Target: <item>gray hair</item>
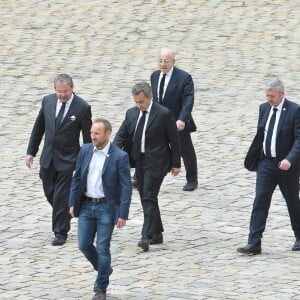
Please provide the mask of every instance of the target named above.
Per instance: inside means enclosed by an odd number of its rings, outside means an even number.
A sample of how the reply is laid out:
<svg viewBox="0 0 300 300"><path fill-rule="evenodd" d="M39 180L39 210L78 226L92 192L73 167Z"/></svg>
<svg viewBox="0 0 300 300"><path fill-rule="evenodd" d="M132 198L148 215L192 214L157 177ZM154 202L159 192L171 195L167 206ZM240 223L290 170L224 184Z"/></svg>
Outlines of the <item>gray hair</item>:
<svg viewBox="0 0 300 300"><path fill-rule="evenodd" d="M132 89L132 95L137 95L142 92L143 92L146 97L152 96L152 92L151 87L147 82L142 82L135 84Z"/></svg>
<svg viewBox="0 0 300 300"><path fill-rule="evenodd" d="M59 82L67 82L70 87L73 88L74 86L73 82L72 77L67 74L61 74L57 75L54 79L54 88L56 87L56 83Z"/></svg>
<svg viewBox="0 0 300 300"><path fill-rule="evenodd" d="M283 84L281 80L277 79L273 79L269 81L266 86L266 89L275 89L279 91L284 92L285 89Z"/></svg>
<svg viewBox="0 0 300 300"><path fill-rule="evenodd" d="M163 47L165 48L161 48L159 51L158 55L159 55L163 52L168 53L174 61L175 59L175 52L171 49L167 47Z"/></svg>

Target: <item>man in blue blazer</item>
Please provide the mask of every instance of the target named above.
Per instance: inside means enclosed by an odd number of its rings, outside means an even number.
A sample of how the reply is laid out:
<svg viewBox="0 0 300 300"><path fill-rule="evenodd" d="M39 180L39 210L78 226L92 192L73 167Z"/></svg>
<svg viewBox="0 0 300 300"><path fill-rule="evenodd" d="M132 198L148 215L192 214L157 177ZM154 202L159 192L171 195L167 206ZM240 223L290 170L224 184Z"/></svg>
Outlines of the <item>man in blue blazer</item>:
<svg viewBox="0 0 300 300"><path fill-rule="evenodd" d="M181 153L186 171L186 178L187 182L183 189L185 191L192 191L196 189L198 185L197 162L196 154L191 137L191 132L196 131L196 126L192 116L191 115L194 103L194 86L192 76L184 71L175 67L175 53L171 50L167 48L162 48L158 54L158 62L159 70L153 72L150 78L152 88L153 100L157 102L171 110L175 118L181 146Z"/></svg>
<svg viewBox="0 0 300 300"><path fill-rule="evenodd" d="M163 243L163 227L158 202L158 196L161 185L166 174L170 172L175 176L180 172L180 147L178 135L174 118L171 111L152 100L152 94L150 85L146 82L139 82L132 89L132 93L136 106L127 110L125 118L115 137L114 142L118 147L122 148L126 145L132 143L132 147L127 147L135 163L137 184L143 209L144 217L144 221L141 235L143 235L137 245L147 252L150 244L159 244ZM142 132L141 140L137 139L137 134L140 121L145 116L145 121Z"/></svg>
<svg viewBox="0 0 300 300"><path fill-rule="evenodd" d="M96 119L91 128L91 134L92 144L86 144L82 146L77 160L75 172L72 182L69 201L69 211L72 217L79 217L78 222L78 244L79 248L90 262L98 273L94 289L95 294L93 298L95 300L106 299L106 290L109 283L109 274L113 271L110 267L111 263L110 245L114 224L119 228L124 227L128 218L132 187L131 184L129 159L128 154L109 142L112 130L110 122L105 119ZM97 234L96 245L94 247L94 239Z"/></svg>
<svg viewBox="0 0 300 300"><path fill-rule="evenodd" d="M265 227L271 202L271 198L276 187L278 185L287 204L291 225L297 240L291 250L296 251L300 251L300 216L299 183L300 143L300 107L295 103L288 100L284 97L284 87L282 83L279 79L274 79L267 84L266 93L267 102L261 105L259 109L259 116L256 136L247 154L245 161L245 165L248 170L257 171L256 188L256 195L254 200L250 223L250 230L248 238L248 243L245 247L237 248L238 252L249 255L261 254L261 241Z"/></svg>
<svg viewBox="0 0 300 300"><path fill-rule="evenodd" d="M74 86L72 78L66 74L60 74L55 77L54 82L55 93L44 97L42 101L42 105L33 127L27 150L27 154L25 159L27 167L31 168L34 158L39 150L39 146L44 135L44 144L40 159L40 177L42 181L45 196L52 207L52 230L55 236L52 242L53 246L63 245L67 238L68 233L70 229L70 218L68 208L68 201L73 171L75 167L76 159L80 149L80 134L82 134L84 144L91 142L89 132L92 124L91 115L91 108L83 99L76 95L73 91Z"/></svg>

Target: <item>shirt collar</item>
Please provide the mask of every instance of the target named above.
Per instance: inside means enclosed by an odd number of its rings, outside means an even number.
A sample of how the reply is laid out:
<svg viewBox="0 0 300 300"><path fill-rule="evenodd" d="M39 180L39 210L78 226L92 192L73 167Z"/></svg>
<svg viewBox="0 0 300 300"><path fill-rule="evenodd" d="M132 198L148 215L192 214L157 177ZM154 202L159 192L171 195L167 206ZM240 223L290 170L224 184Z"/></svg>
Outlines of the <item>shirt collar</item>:
<svg viewBox="0 0 300 300"><path fill-rule="evenodd" d="M99 149L95 146L94 145L93 152L98 152L96 151L102 152L106 156L108 157L109 155L108 154L110 146L111 143L109 142L103 149Z"/></svg>
<svg viewBox="0 0 300 300"><path fill-rule="evenodd" d="M166 77L169 78L171 77L174 69L174 68L173 66L167 74L166 72ZM163 73L161 71L160 75L161 79L163 77Z"/></svg>

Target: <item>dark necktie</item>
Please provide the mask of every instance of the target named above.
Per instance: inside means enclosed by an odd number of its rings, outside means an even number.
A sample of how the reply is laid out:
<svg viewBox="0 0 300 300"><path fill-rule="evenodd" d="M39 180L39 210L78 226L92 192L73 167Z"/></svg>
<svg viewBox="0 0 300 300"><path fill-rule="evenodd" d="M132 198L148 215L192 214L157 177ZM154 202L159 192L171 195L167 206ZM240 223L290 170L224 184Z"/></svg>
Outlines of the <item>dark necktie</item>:
<svg viewBox="0 0 300 300"><path fill-rule="evenodd" d="M147 111L143 111L142 117L139 119L138 124L134 135L133 142L132 153L132 157L135 161L136 160L140 157L141 149L141 145L143 130L145 123L146 115Z"/></svg>
<svg viewBox="0 0 300 300"><path fill-rule="evenodd" d="M63 102L58 114L55 120L55 124L56 128L60 125L63 119L65 108L65 104L67 104Z"/></svg>
<svg viewBox="0 0 300 300"><path fill-rule="evenodd" d="M164 86L166 74L163 74L163 76L160 82L159 89L159 103L162 103L163 99L163 96Z"/></svg>
<svg viewBox="0 0 300 300"><path fill-rule="evenodd" d="M276 116L277 108L273 108L273 113L270 120L267 133L265 145L266 152L266 156L267 158L271 158L271 141L273 133L275 123L276 119Z"/></svg>

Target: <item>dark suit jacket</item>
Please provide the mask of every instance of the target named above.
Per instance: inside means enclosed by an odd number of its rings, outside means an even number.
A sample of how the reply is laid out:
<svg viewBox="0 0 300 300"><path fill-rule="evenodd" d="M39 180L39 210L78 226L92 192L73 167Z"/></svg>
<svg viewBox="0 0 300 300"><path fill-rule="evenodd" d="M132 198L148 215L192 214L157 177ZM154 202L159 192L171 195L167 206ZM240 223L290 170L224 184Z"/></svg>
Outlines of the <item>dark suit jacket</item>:
<svg viewBox="0 0 300 300"><path fill-rule="evenodd" d="M170 171L171 167L180 167L180 147L178 134L174 117L171 111L155 102L153 102L146 128L145 135L145 162L148 170L151 170L152 174L158 174L160 175L165 174ZM140 111L137 107L133 107L126 112L125 120L124 120L115 137L114 144L121 148L128 144L132 143L135 130Z"/></svg>
<svg viewBox="0 0 300 300"><path fill-rule="evenodd" d="M56 93L43 97L41 108L37 117L32 131L27 150L27 154L35 156L39 150L39 146L44 135L45 135L43 150L40 159L40 166L47 169L52 161L57 171L70 171L74 169L76 161L76 158L80 149L79 140L81 130L82 132L83 142L86 143L91 142L90 136L91 120L91 108L85 101L76 95L74 97L67 113L59 127L55 130L55 118L57 98Z"/></svg>
<svg viewBox="0 0 300 300"><path fill-rule="evenodd" d="M120 217L124 219L128 219L129 208L131 200L131 195L132 189L131 182L129 161L127 153L112 144L111 143L108 154L103 166L102 177L103 190L107 201L112 205L117 204L116 219ZM87 177L90 163L93 153L94 144L84 144L82 146L77 159L75 174L72 180L71 191L70 189L69 206L74 206L74 213L76 217L78 216L80 209L81 202L85 197L87 182Z"/></svg>
<svg viewBox="0 0 300 300"><path fill-rule="evenodd" d="M292 165L298 167L300 155L300 107L295 103L285 99L279 121L278 126L276 140L276 154L279 161L286 159L290 161ZM259 116L257 129L257 133L249 149L244 162L246 168L251 171L256 171L259 160L262 156L263 152L263 146L264 132L269 113L271 108L270 104L267 102L259 106Z"/></svg>
<svg viewBox="0 0 300 300"><path fill-rule="evenodd" d="M196 126L191 114L193 108L194 102L194 86L193 81L191 75L184 71L175 67L174 66L173 72L164 95L163 102L162 106L165 106L171 110L176 120L180 120L186 123L186 131L192 132L196 130ZM150 78L153 96L153 99L158 103L158 97L157 93L159 77L161 72L158 70L153 72Z"/></svg>

